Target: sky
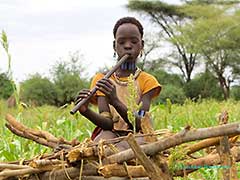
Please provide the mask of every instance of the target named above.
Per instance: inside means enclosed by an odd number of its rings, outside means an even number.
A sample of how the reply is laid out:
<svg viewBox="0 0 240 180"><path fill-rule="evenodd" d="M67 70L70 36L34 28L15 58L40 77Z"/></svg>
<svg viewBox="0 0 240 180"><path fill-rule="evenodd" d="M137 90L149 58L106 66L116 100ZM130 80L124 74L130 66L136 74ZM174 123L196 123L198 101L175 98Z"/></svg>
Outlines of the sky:
<svg viewBox="0 0 240 180"><path fill-rule="evenodd" d="M126 16L134 16L141 21L146 31L151 31L151 23L135 12L131 12L125 7L129 0L39 0L0 0L0 31L4 30L8 36L9 46L9 51L12 57L11 65L13 73L13 77L15 81L20 82L28 78L30 74L38 73L44 76L49 76L50 69L61 59L65 60L69 59L69 55L77 51L82 55L84 60L83 65L86 69L89 78L100 68L106 66L110 66L114 64L112 44L113 38L112 30L114 25L119 18ZM0 72L6 72L8 68L8 61L6 55L1 45L0 50ZM169 3L179 3L179 0L165 0Z"/></svg>

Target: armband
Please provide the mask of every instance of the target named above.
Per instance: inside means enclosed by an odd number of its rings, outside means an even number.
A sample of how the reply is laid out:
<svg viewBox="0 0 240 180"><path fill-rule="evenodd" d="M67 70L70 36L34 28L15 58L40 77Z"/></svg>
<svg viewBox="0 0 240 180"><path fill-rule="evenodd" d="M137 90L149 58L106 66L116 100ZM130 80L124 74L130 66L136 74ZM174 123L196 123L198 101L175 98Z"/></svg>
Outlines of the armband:
<svg viewBox="0 0 240 180"><path fill-rule="evenodd" d="M144 117L145 113L145 111L144 110L140 110L139 109L138 114L141 118Z"/></svg>

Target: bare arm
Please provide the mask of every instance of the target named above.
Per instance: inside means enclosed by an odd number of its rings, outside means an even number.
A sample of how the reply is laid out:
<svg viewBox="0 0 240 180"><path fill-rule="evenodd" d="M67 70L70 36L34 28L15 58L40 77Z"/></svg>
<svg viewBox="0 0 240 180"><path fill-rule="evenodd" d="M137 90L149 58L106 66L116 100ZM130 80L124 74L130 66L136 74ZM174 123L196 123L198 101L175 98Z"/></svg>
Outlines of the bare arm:
<svg viewBox="0 0 240 180"><path fill-rule="evenodd" d="M116 88L114 84L108 79L102 79L96 83L96 88L104 94L105 94L105 97L98 97L99 100L98 101L99 112L107 111L108 112L110 111L109 108L108 104L111 104L116 110L123 119L128 125L130 129L133 129L133 127L129 120L128 119L127 111L128 111L127 107L120 101L116 93ZM142 107L139 109L145 111L149 111L152 98L154 94L155 90L155 88L146 93L141 97ZM140 125L140 121L141 117L137 116L136 117L136 130L139 131L141 126Z"/></svg>
<svg viewBox="0 0 240 180"><path fill-rule="evenodd" d="M111 118L108 118L101 115L95 112L88 108L88 103L90 102L87 102L79 108L79 112L88 119L96 125L105 130L112 130L113 126L113 122ZM82 99L87 97L90 93L90 90L86 89L84 89L80 91L79 94L76 99L76 103ZM98 100L98 103L101 102L101 98L99 96ZM109 108L108 110L105 111L109 111ZM103 109L104 111L106 110L104 109ZM106 106L105 107L106 109Z"/></svg>

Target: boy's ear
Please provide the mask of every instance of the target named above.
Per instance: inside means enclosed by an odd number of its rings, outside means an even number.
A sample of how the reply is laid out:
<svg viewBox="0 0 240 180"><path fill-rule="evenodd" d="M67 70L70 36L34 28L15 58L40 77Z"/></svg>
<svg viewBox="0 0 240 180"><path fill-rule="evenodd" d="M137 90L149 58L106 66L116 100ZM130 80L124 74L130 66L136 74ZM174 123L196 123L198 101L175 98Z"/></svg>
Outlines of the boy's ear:
<svg viewBox="0 0 240 180"><path fill-rule="evenodd" d="M115 45L115 39L113 42L113 46L114 52L116 50Z"/></svg>

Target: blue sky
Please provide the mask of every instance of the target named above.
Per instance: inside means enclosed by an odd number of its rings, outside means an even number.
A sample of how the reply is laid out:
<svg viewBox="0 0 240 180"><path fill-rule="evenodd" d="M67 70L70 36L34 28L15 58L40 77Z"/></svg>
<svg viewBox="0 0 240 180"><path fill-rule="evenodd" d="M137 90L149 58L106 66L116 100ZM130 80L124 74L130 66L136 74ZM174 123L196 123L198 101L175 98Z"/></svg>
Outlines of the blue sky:
<svg viewBox="0 0 240 180"><path fill-rule="evenodd" d="M101 67L114 64L112 45L113 38L112 29L116 21L123 16L135 16L140 20L145 28L145 32L150 30L150 23L145 21L137 14L129 11L124 7L128 1L124 0L51 0L0 0L0 31L4 30L7 33L10 45L10 52L12 56L12 67L14 79L19 82L27 78L28 75L38 72L44 76L48 76L49 70L60 58L65 59L69 58L69 53L79 51L83 56L85 60L84 64L87 68L87 71L90 77ZM7 58L1 46L0 49L0 72L7 71ZM169 2L176 3L180 0L170 0Z"/></svg>

